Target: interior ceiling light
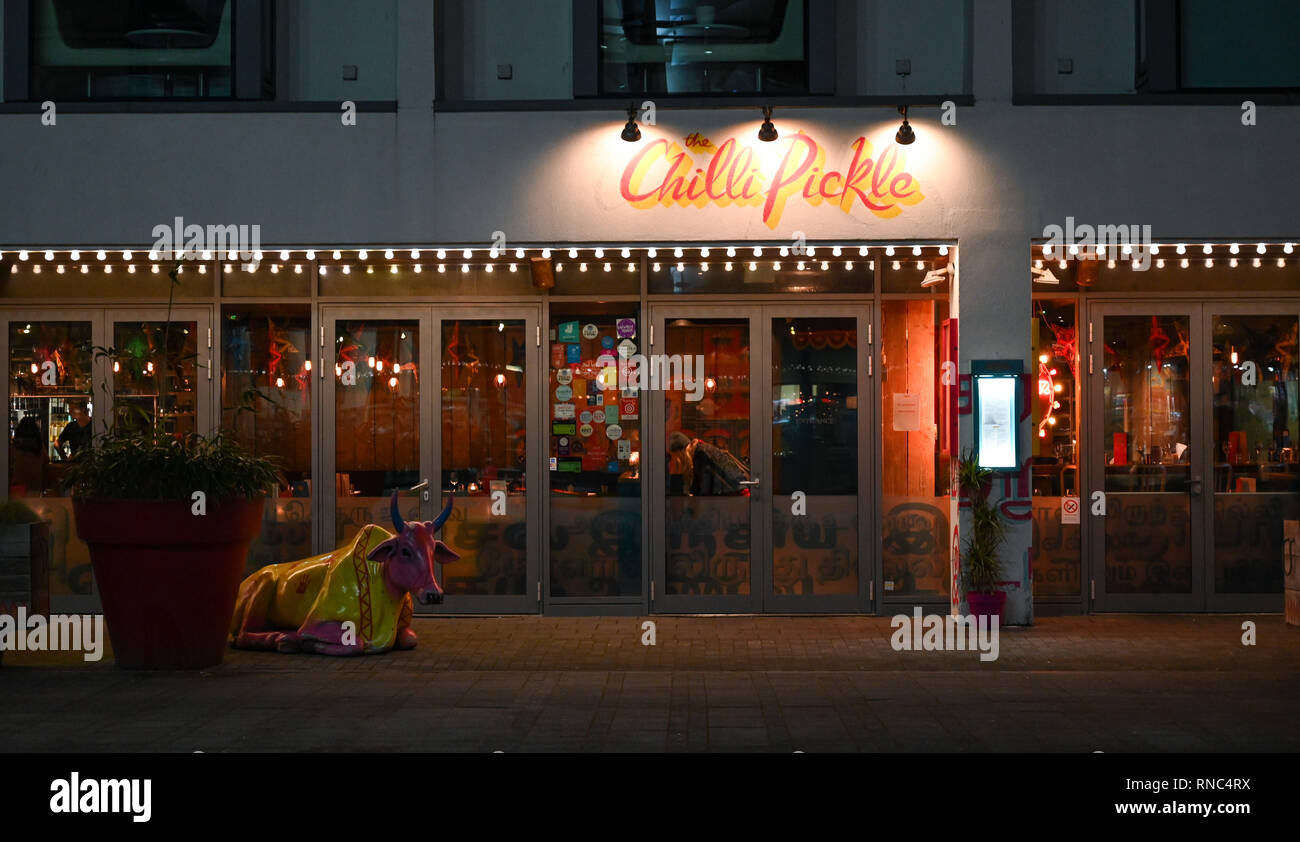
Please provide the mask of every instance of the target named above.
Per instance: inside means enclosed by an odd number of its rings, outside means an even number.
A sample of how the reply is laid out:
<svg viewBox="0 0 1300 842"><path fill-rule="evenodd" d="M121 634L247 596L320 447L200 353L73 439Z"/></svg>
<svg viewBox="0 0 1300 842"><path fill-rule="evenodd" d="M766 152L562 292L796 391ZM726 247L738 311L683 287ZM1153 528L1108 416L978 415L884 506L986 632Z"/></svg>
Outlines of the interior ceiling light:
<svg viewBox="0 0 1300 842"><path fill-rule="evenodd" d="M621 140L628 142L636 142L640 140L642 136L636 121L637 111L635 107L628 107L627 112L628 120L621 133Z"/></svg>
<svg viewBox="0 0 1300 842"><path fill-rule="evenodd" d="M902 124L896 134L895 139L898 144L903 145L911 145L915 140L915 134L908 121L907 116L908 106L900 106L898 110L903 118Z"/></svg>
<svg viewBox="0 0 1300 842"><path fill-rule="evenodd" d="M771 142L777 140L779 134L771 121L773 109L771 106L762 106L762 112L764 116L764 120L760 127L758 134L758 140L765 142Z"/></svg>

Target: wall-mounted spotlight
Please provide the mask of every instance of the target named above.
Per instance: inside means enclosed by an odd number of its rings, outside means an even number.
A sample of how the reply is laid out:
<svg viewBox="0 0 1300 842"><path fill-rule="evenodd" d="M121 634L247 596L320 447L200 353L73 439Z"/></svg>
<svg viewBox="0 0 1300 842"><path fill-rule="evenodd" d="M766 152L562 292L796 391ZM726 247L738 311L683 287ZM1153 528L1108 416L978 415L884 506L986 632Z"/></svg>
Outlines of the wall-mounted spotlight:
<svg viewBox="0 0 1300 842"><path fill-rule="evenodd" d="M770 106L762 106L762 112L764 116L764 121L761 125L758 134L759 141L768 142L775 141L778 137L777 131L771 120L771 116L774 109Z"/></svg>
<svg viewBox="0 0 1300 842"><path fill-rule="evenodd" d="M635 142L641 140L641 133L636 121L637 110L634 106L627 109L628 120L621 133L621 140L628 142Z"/></svg>
<svg viewBox="0 0 1300 842"><path fill-rule="evenodd" d="M915 140L915 134L908 121L907 116L908 106L901 106L897 109L903 118L902 124L896 134L895 139L898 144L903 145L911 145Z"/></svg>

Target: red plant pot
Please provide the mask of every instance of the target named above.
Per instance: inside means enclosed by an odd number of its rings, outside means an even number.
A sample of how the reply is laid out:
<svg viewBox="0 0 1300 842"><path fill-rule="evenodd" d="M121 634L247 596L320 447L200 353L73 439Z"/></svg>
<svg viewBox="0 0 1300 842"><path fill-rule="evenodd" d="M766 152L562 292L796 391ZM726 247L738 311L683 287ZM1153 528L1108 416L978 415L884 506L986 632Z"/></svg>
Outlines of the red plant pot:
<svg viewBox="0 0 1300 842"><path fill-rule="evenodd" d="M189 501L141 501L76 499L73 504L77 533L88 546L116 663L126 669L195 669L219 665L226 650L228 632L251 541L260 532L264 503L236 498L208 506L206 515L192 515Z"/></svg>
<svg viewBox="0 0 1300 842"><path fill-rule="evenodd" d="M1002 625L1007 593L1003 591L996 591L991 593L982 593L970 592L966 596L971 615L977 618L996 615L999 619L999 626Z"/></svg>

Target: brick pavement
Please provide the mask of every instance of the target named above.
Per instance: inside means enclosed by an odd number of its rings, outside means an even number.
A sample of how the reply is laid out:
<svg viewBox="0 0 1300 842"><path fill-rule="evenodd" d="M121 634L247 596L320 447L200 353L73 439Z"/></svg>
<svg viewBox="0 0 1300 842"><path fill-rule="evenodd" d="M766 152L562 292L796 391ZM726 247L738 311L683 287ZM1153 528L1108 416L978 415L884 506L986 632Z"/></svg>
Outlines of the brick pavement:
<svg viewBox="0 0 1300 842"><path fill-rule="evenodd" d="M1286 627L1278 615L1096 615L1041 618L1032 629L1004 628L997 662L981 663L976 652L893 652L890 622L882 617L656 617L657 646L642 646L641 618L494 617L417 619L417 650L351 659L231 651L223 666L200 673L131 673L109 665L27 666L42 656L10 652L0 673L0 751L251 751L284 750L569 751L1300 751L1300 629ZM1258 623L1258 646L1241 646L1241 623L1248 618Z"/></svg>

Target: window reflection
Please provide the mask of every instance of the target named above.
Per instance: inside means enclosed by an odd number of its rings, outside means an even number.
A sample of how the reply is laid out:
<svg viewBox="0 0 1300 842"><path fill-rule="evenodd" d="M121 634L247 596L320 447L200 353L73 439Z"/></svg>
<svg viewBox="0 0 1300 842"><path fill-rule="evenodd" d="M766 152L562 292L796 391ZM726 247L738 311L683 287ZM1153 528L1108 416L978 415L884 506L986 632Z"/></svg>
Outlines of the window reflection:
<svg viewBox="0 0 1300 842"><path fill-rule="evenodd" d="M634 93L676 94L765 92L806 93L808 89L808 67L805 46L804 0L751 0L741 3L704 0L603 0L600 25L600 93L605 94Z"/></svg>
<svg viewBox="0 0 1300 842"><path fill-rule="evenodd" d="M268 564L291 561L311 555L311 446L312 442L311 393L317 372L312 371L309 308L305 305L262 305L227 306L223 311L221 392L222 428L255 453L276 457L281 469L278 481L266 503L262 529L249 551L249 571ZM256 412L239 410L244 406L251 406ZM254 390L267 400L250 393Z"/></svg>
<svg viewBox="0 0 1300 842"><path fill-rule="evenodd" d="M33 99L70 99L232 96L233 37L233 0L34 0L31 4L31 83Z"/></svg>
<svg viewBox="0 0 1300 842"><path fill-rule="evenodd" d="M443 568L443 586L448 594L522 594L527 591L526 522L527 409L526 328L524 320L446 320L441 331L441 467L443 492L456 494L452 520L444 529L443 539L462 557Z"/></svg>
<svg viewBox="0 0 1300 842"><path fill-rule="evenodd" d="M1283 587L1284 521L1300 518L1300 463L1297 456L1298 421L1297 402L1297 337L1300 324L1294 315L1228 315L1213 317L1212 390L1214 453L1214 563L1216 593L1279 593Z"/></svg>
<svg viewBox="0 0 1300 842"><path fill-rule="evenodd" d="M92 323L15 320L8 323L9 466L8 489L10 499L22 498L44 519L50 521L50 595L56 602L64 597L92 594L91 570L87 547L77 538L70 498L65 497L61 485L68 464L86 444L94 409L92 398Z"/></svg>
<svg viewBox="0 0 1300 842"><path fill-rule="evenodd" d="M642 332L637 310L634 304L556 303L551 308L548 390L550 505L550 591L552 596L635 596L641 593L641 434L642 390L628 382L626 360L641 352ZM625 371L621 384L618 372Z"/></svg>
<svg viewBox="0 0 1300 842"><path fill-rule="evenodd" d="M676 319L666 325L665 350L669 359L692 360L692 380L679 390L669 389L665 391L667 462L666 550L667 560L666 590L670 594L713 595L747 595L751 593L750 497L748 487L741 483L751 480L750 421L750 341L748 319ZM697 363L702 357L702 376Z"/></svg>

